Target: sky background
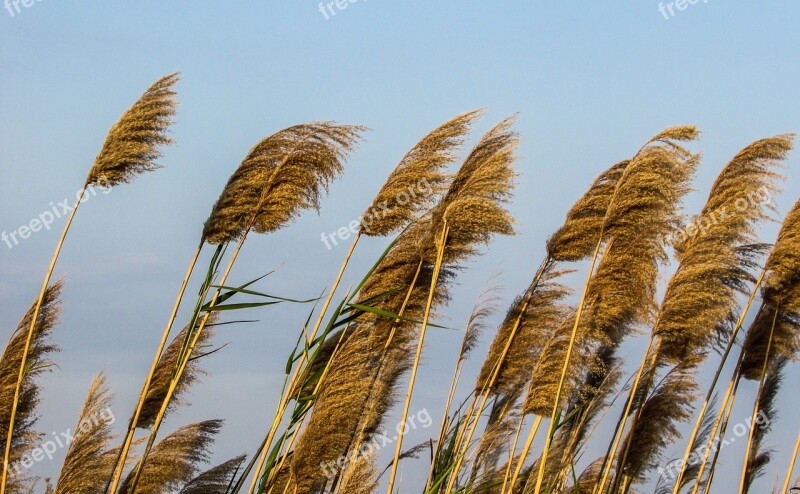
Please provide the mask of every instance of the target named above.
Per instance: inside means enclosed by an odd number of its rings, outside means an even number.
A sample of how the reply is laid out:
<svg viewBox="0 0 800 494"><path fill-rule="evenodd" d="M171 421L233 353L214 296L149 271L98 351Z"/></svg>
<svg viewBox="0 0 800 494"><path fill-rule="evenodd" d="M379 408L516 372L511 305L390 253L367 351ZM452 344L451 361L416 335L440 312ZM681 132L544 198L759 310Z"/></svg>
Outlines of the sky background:
<svg viewBox="0 0 800 494"><path fill-rule="evenodd" d="M797 130L800 123L799 2L702 1L666 20L654 0L587 2L445 2L362 0L326 20L314 0L274 2L78 2L74 0L41 0L13 16L0 10L0 230L11 232L78 190L111 124L157 77L180 70L179 111L173 133L176 142L161 159L164 168L88 201L78 215L55 274L66 279L63 318L53 337L62 350L56 357L58 367L44 379L41 431L63 431L74 425L93 374L105 372L114 391L117 429L123 431L204 220L227 179L254 142L284 127L312 120L335 120L372 128L317 214L310 213L276 234L249 239L230 281L243 282L281 266L260 288L288 296L315 297L334 277L346 249L326 249L319 236L345 225L361 213L404 152L438 124L469 109L488 108L470 142L502 118L518 112L522 138L519 183L511 210L518 220L518 236L498 239L460 275L444 324L462 327L475 299L491 278L503 288L503 308L527 286L543 256L544 240L559 226L568 208L604 168L633 154L646 139L668 125L694 123L704 132L696 147L705 157L685 209L697 213L719 169L741 148L759 138ZM278 397L283 365L309 307L279 306L249 313L258 323L220 328L216 343L229 345L204 363L209 373L190 395L191 406L170 417L163 431L203 418L228 419L215 449L215 461L252 451L267 429ZM7 338L37 293L62 223L51 231L36 233L12 250L0 243L0 337ZM428 410L437 423L406 438L409 446L435 435L460 337L456 331L432 330L411 411ZM791 365L768 444L776 450L771 468L755 490L762 493L783 479L798 426L800 365ZM386 245L387 239L367 239L360 248L342 286L355 282ZM724 474L715 479L715 492L733 491L744 452L734 444L722 454ZM800 172L796 153L789 158L784 193L775 200L781 216L800 195ZM406 462L402 474L403 492L418 492L425 470L424 462ZM731 423L746 418L755 387L746 382ZM464 374L468 388L493 334L486 334ZM637 364L645 341L628 342L620 353ZM57 476L59 461L37 463L36 474ZM764 228L764 241L773 241L776 223ZM596 449L580 462L583 466L600 453Z"/></svg>

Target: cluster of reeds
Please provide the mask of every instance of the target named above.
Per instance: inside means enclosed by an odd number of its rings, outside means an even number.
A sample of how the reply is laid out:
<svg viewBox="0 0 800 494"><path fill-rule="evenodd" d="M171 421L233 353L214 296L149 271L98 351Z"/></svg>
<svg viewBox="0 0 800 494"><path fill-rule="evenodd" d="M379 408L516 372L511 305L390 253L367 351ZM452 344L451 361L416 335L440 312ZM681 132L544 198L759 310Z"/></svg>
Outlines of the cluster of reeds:
<svg viewBox="0 0 800 494"><path fill-rule="evenodd" d="M768 471L773 455L766 439L777 418L777 399L785 371L800 351L800 200L788 214L773 245L759 240L759 224L777 213L769 199L779 191L780 168L792 146L793 135L778 135L748 145L723 167L701 212L687 222L682 205L701 160L688 146L700 135L694 126L669 127L597 177L546 243L545 255L528 286L509 305L467 396L459 396L465 362L474 352L500 299L491 288L479 299L466 326L436 436L411 448L398 435L392 461L383 469L370 445L394 410L405 424L414 398L427 335L451 299L450 288L469 259L480 254L496 235L514 235L514 219L506 208L515 187L518 137L513 116L500 122L480 137L455 170L451 169L481 111L471 111L447 121L423 137L398 163L369 206L333 283L317 298L302 299L266 294L256 288L263 275L236 287L227 283L248 235L278 231L307 210L315 209L366 129L324 121L295 125L267 136L252 148L232 174L206 220L123 437L116 437L109 423L93 419L110 406L111 393L102 373L91 385L58 479L45 482L45 492L95 494L373 493L384 483L388 493L408 491L398 473L409 458L429 457L424 493L624 493L643 489L670 460L664 457L670 446L686 447L674 475L659 478L655 492L710 492L720 458L730 454L713 445L725 436L741 380L756 382L756 400L747 406L750 428L743 458L726 458L741 463L740 493ZM160 435L165 416L184 404L186 391L203 374L202 359L215 351L214 327L237 322L226 315L284 303L308 304L312 308L290 352L275 414L264 416L263 439L251 453L205 469L223 421L206 420ZM79 197L66 223L39 294L12 335L0 362L0 436L4 458L0 494L34 492L38 479L14 467L35 448L42 435L36 432L39 376L50 368L51 334L57 322L62 281L50 281L79 203ZM158 80L112 128L83 185L117 186L155 168L175 110L174 74ZM338 288L362 236L392 237L384 252L343 296ZM623 344L644 331L649 341L639 364L630 372L619 352ZM202 279L183 330L173 329L193 274ZM796 446L779 488L788 493L793 481ZM715 369L704 399L700 396L703 366ZM722 399L713 399L726 369L733 369ZM568 273L585 271L583 286L569 287ZM610 440L599 443L593 432L603 427L612 432ZM197 266L205 248L212 250L207 267ZM660 279L668 280L662 298L658 297ZM681 438L681 427L693 425L690 435ZM586 453L605 452L585 461Z"/></svg>

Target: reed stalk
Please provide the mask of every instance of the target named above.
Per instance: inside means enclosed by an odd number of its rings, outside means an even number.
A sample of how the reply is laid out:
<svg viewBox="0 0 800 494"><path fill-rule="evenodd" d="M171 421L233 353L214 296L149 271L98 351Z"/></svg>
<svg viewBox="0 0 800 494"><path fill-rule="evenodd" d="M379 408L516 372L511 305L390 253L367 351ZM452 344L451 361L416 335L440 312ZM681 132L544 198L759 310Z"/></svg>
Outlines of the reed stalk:
<svg viewBox="0 0 800 494"><path fill-rule="evenodd" d="M423 317L422 324L418 337L418 342L415 357L411 368L411 372L400 422L402 429L398 435L392 467L387 488L387 494L393 494L393 489L396 479L400 458L402 451L403 436L405 432L405 425L407 420L414 388L417 372L421 358L422 350L430 316L437 284L443 261L444 253L449 231L447 219L444 219L442 226L442 232L437 247L437 256L432 275L426 307Z"/></svg>

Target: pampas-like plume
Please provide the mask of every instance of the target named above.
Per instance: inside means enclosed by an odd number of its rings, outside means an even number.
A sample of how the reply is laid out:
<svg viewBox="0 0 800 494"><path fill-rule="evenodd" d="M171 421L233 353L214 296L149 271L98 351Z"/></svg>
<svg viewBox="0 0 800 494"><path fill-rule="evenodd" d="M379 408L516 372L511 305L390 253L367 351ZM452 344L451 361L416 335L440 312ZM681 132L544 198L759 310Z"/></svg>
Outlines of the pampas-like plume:
<svg viewBox="0 0 800 494"><path fill-rule="evenodd" d="M28 328L33 327L33 336L27 355L27 360L30 370L24 374L23 380L19 387L19 395L17 411L17 426L11 442L11 448L7 455L9 459L8 470L13 474L9 477L7 485L11 492L20 492L28 486L30 479L22 473L13 470L20 467L16 464L37 445L40 435L33 430L37 420L36 409L39 402L39 388L37 380L51 365L47 357L58 349L49 341L50 334L58 319L62 284L59 280L47 289L34 325L32 320L35 309L35 305L28 310L13 334L0 359L0 427L1 449L6 443L8 428L17 381L18 371L25 351Z"/></svg>
<svg viewBox="0 0 800 494"><path fill-rule="evenodd" d="M154 422L164 400L168 393L169 387L189 332L187 326L176 336L161 356L154 373L138 420L137 427L142 428L149 428ZM173 410L177 407L183 405L180 398L188 389L204 372L198 364L198 359L202 357L199 352L205 347L214 335L213 329L217 314L212 314L209 318L206 328L201 334L192 356L183 373L173 395L168 410Z"/></svg>
<svg viewBox="0 0 800 494"><path fill-rule="evenodd" d="M297 441L291 466L292 480L298 487L298 492L305 492L316 483L326 481L319 465L334 462L351 448L360 431L366 441L378 427L383 415L393 402L392 388L399 375L408 367L407 350L414 337L414 324L407 321L420 318L425 303L423 290L414 289L405 305L404 316L407 320L397 322L369 314L363 317L349 330L350 334L340 347L336 358L330 362L327 376L319 391L307 426ZM385 294L376 304L383 309L396 313L401 312L408 290L425 279L431 268L417 270L420 265L420 256L417 244L420 235L424 234L426 222L415 222L402 233L386 256L363 286L359 299L366 300ZM392 337L388 351L384 350ZM377 378L380 369L381 379Z"/></svg>
<svg viewBox="0 0 800 494"><path fill-rule="evenodd" d="M610 203L618 184L631 160L626 160L614 165L597 177L589 189L571 208L564 223L547 241L547 251L549 256L560 261L577 261L591 256L603 231L603 227Z"/></svg>
<svg viewBox="0 0 800 494"><path fill-rule="evenodd" d="M321 194L343 170L343 161L356 145L365 128L358 126L337 125L331 122L315 122L296 125L280 131L260 141L248 154L231 177L204 225L202 239L211 244L219 244L239 240L251 229L258 233L267 233L275 231L289 222L305 209L319 209Z"/></svg>
<svg viewBox="0 0 800 494"><path fill-rule="evenodd" d="M777 189L776 183L780 176L776 171L792 146L791 136L778 136L755 142L739 152L723 170L713 186L704 208L691 224L699 227L682 231L678 238L677 247L681 263L669 285L654 334L661 340L660 353L675 363L687 355L703 349L713 342L728 342L738 311L737 297L755 280L750 273L757 250L746 247L757 242L754 232L755 222L767 218L770 197Z"/></svg>
<svg viewBox="0 0 800 494"><path fill-rule="evenodd" d="M457 172L446 194L433 210L431 228L422 244L431 262L445 224L449 230L443 248L442 264L454 265L476 254L478 246L488 244L493 235L514 235L514 220L504 205L510 200L516 177L514 166L516 159L515 151L519 141L518 134L511 129L517 118L512 117L502 121L483 136Z"/></svg>
<svg viewBox="0 0 800 494"><path fill-rule="evenodd" d="M244 454L212 468L198 475L184 486L179 492L179 494L226 494L233 479L247 457Z"/></svg>
<svg viewBox="0 0 800 494"><path fill-rule="evenodd" d="M378 488L378 474L374 465L374 457L367 455L359 455L353 462L348 469L347 474L341 486L340 492L347 494L372 494Z"/></svg>
<svg viewBox="0 0 800 494"><path fill-rule="evenodd" d="M399 231L432 205L448 179L444 169L456 159L455 151L463 142L463 137L469 130L474 121L482 115L482 111L478 110L460 115L441 125L428 134L407 153L389 176L383 186L362 216L361 233L371 236L387 236Z"/></svg>
<svg viewBox="0 0 800 494"><path fill-rule="evenodd" d="M661 455L665 447L681 435L676 424L689 419L692 411L692 402L696 398L695 393L698 387L695 380L698 365L702 362L702 355L695 355L672 367L655 387L642 406L639 419L632 424L632 429L624 443L629 445L620 461L621 473L637 481L642 480L647 472L660 464Z"/></svg>
<svg viewBox="0 0 800 494"><path fill-rule="evenodd" d="M157 81L121 118L111 129L99 154L68 216L52 257L41 288L38 301L33 311L32 320L36 320L52 275L74 218L90 186L97 185L108 187L130 181L139 174L157 168L154 160L160 156L159 146L171 142L165 135L175 109L174 93L171 86L177 81L177 75L173 74ZM17 386L11 401L11 412L9 418L2 474L0 481L0 494L6 494L9 458L14 433L20 390ZM34 326L30 325L18 373L17 383L21 384L28 365L27 360L28 348L33 339Z"/></svg>
<svg viewBox="0 0 800 494"><path fill-rule="evenodd" d="M800 277L798 273L800 269L800 201L798 201L786 217L779 233L777 240L765 266L766 273L762 285L763 303L758 315L747 334L743 348L744 352L741 369L742 378L753 380L760 380L764 360L786 358L793 359L800 349Z"/></svg>
<svg viewBox="0 0 800 494"><path fill-rule="evenodd" d="M86 185L99 184L105 186L111 186L132 181L138 175L158 168L156 161L161 155L160 146L173 142L166 134L176 110L175 93L172 86L178 81L178 74L174 73L161 78L152 85L133 106L129 108L111 128L86 180Z"/></svg>
<svg viewBox="0 0 800 494"><path fill-rule="evenodd" d="M656 305L654 298L659 263L667 259L664 244L676 229L680 201L687 191L700 159L677 142L696 138L699 132L692 126L667 128L648 142L634 157L619 180L607 212L590 267L567 348L554 398L551 414L551 428L555 426L563 391L563 385L567 382L573 348L593 341L602 345L611 346L620 344L622 338L630 332L635 324L651 322ZM546 440L535 493L540 494L552 435L548 434ZM602 243L606 241L606 252L602 257L596 273L592 274ZM581 318L585 309L587 317Z"/></svg>
<svg viewBox="0 0 800 494"><path fill-rule="evenodd" d="M167 494L182 486L191 480L197 472L200 464L207 462L209 458L209 449L222 425L222 420L210 420L184 426L166 437L161 441L149 452L148 457L138 481L135 492L139 494ZM122 494L133 494L131 487L134 478L141 465L141 460L138 466L128 475L122 485L121 490Z"/></svg>
<svg viewBox="0 0 800 494"><path fill-rule="evenodd" d="M406 422L430 316L442 267L464 261L476 253L479 245L488 243L493 236L498 234L513 235L513 218L505 207L511 196L516 176L514 165L516 161L515 151L519 141L518 136L511 128L515 121L515 116L501 122L484 135L459 169L447 193L432 212L432 227L423 248L428 249L435 247L436 257L426 304L400 422ZM398 439L387 492L391 494L396 477L403 439L402 434ZM446 489L450 490L457 477L463 456L459 456Z"/></svg>
<svg viewBox="0 0 800 494"><path fill-rule="evenodd" d="M370 206L361 217L361 225L358 232L354 237L349 250L330 289L308 338L310 341L315 338L352 255L361 236L388 235L408 225L418 213L428 208L438 196L443 185L447 180L444 168L455 159L454 151L459 146L474 120L480 116L481 112L475 111L457 117L437 127L408 152L394 169ZM308 375L308 369L304 369L305 358L303 354L287 389L291 392L282 396L279 409L283 409L298 388L298 376L302 374ZM265 441L269 443L279 422L280 412L276 417ZM265 460L267 450L264 448L258 471Z"/></svg>
<svg viewBox="0 0 800 494"><path fill-rule="evenodd" d="M292 480L298 487L298 492L305 492L314 485L326 480L319 464L329 464L358 446L356 437L361 436L365 442L379 427L384 414L394 402L393 389L399 377L408 367L408 349L415 336L413 321L421 317L425 302L424 289L417 288L430 279L430 266L422 266L418 244L419 239L427 230L429 222L422 220L414 223L400 235L393 246L363 286L359 297L362 301L385 294L374 303L382 309L396 313L403 312L404 320L396 321L369 314L364 316L349 330L350 334L342 344L336 357L330 362L327 376L320 390L306 428L298 440L291 465ZM446 301L444 290L438 293Z"/></svg>
<svg viewBox="0 0 800 494"><path fill-rule="evenodd" d="M570 289L556 280L566 272L557 270L554 263L547 263L541 277L537 277L524 293L513 302L491 345L477 380L475 387L477 393L487 392L492 394L514 396L514 401L529 379L535 363L550 335L567 314L567 309L561 302L570 293ZM488 389L489 382L493 373L496 373L493 385ZM516 331L511 345L507 345L513 331ZM504 359L502 352L508 347Z"/></svg>
<svg viewBox="0 0 800 494"><path fill-rule="evenodd" d="M682 476L678 479L674 479L669 476L661 476L657 483L654 494L670 494L673 490L673 486L679 492L693 481L698 485L705 480L700 477L701 473L701 462L696 461L692 461L685 469ZM704 454L705 448L714 430L715 420L715 414L711 413L705 413L701 418L699 432L692 442L690 449L690 455L700 459ZM682 459L676 458L668 462L669 467L666 471L671 472L674 465ZM709 411L716 409L716 397L711 400Z"/></svg>
<svg viewBox="0 0 800 494"><path fill-rule="evenodd" d="M115 451L110 451L109 444L113 438L112 428L113 414L109 417L111 401L111 395L104 375L100 374L94 380L91 386L76 427L74 441L70 444L53 494L70 494L74 493L91 494L101 494L105 492L107 478L111 475L115 461Z"/></svg>

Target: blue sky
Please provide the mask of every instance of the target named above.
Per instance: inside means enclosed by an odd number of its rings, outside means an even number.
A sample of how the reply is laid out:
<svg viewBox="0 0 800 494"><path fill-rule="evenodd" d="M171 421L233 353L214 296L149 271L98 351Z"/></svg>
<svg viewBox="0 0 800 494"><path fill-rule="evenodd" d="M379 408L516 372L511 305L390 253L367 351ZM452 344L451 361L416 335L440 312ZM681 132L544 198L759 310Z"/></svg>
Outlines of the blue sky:
<svg viewBox="0 0 800 494"><path fill-rule="evenodd" d="M333 186L320 214L309 214L276 235L249 240L232 278L240 282L282 265L264 287L292 296L315 296L333 279L344 252L323 246L319 234L344 226L364 209L400 156L431 128L456 114L479 107L488 108L478 132L517 111L522 137L519 186L511 209L519 221L517 237L499 239L460 276L446 323L461 326L487 279L497 274L507 303L526 286L542 256L544 239L558 226L572 202L602 169L634 152L648 136L671 124L692 123L704 130L697 147L705 155L694 193L686 201L688 213L697 212L717 172L739 149L758 138L797 130L800 123L800 66L798 62L800 5L795 2L700 1L666 20L653 0L593 2L444 2L360 0L326 20L315 1L269 2L78 2L74 0L40 0L12 15L0 10L0 152L4 175L0 183L0 230L12 231L78 190L110 124L158 76L181 70L179 114L172 133L177 142L163 156L165 168L89 201L79 214L56 274L67 279L63 320L56 333L58 368L45 379L42 430L63 430L73 424L92 376L103 369L114 389L120 430L127 419L202 224L227 177L257 139L289 125L314 119L363 124L373 129L349 162L346 176ZM276 402L282 364L308 308L286 306L254 313L261 322L222 329L217 341L231 344L206 362L210 374L194 390L191 407L170 419L167 430L187 421L219 417L229 419L218 443L218 459L250 451L269 421ZM56 230L37 233L12 250L0 243L0 327L7 336L36 293L57 237ZM438 419L459 335L433 331L412 410L425 407ZM799 427L792 417L800 402L787 385L770 443L778 452L763 489L784 475L788 453ZM778 209L783 214L800 195L800 174L793 154ZM371 239L361 248L345 285L355 280L386 243ZM404 478L411 493L421 466L409 462ZM732 445L725 467L737 471L741 456ZM57 462L37 464L37 473L54 475ZM624 348L636 362L643 343L636 341ZM473 375L483 353L479 350L465 375ZM776 225L765 227L765 241L773 239ZM724 475L716 488L733 488ZM786 383L800 376L795 364ZM422 430L407 443L426 437Z"/></svg>

